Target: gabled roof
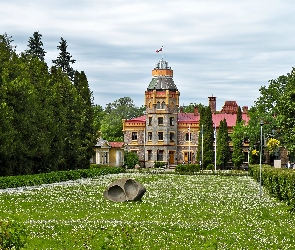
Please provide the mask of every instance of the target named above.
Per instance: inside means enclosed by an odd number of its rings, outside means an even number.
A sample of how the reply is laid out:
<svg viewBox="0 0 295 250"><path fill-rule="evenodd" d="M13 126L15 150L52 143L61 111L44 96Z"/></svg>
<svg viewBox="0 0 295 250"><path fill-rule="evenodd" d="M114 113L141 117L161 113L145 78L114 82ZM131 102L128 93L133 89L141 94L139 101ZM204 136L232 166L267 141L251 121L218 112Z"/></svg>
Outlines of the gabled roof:
<svg viewBox="0 0 295 250"><path fill-rule="evenodd" d="M109 142L110 146L113 148L122 148L124 146L124 142Z"/></svg>

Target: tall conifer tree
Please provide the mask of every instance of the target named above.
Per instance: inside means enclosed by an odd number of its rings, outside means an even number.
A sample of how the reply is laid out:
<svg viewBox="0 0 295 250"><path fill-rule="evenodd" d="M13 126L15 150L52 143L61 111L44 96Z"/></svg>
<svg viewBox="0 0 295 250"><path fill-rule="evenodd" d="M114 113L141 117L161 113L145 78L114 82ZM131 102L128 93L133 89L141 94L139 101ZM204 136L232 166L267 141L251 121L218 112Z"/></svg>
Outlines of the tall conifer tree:
<svg viewBox="0 0 295 250"><path fill-rule="evenodd" d="M234 167L238 169L242 165L244 158L243 148L244 140L244 124L243 124L241 108L239 106L236 119L236 124L233 129L233 133L231 137L232 137L233 149L232 160L234 164Z"/></svg>
<svg viewBox="0 0 295 250"><path fill-rule="evenodd" d="M199 125L200 127L200 131L198 143L198 148L197 159L199 162L203 159L202 166L204 170L208 165L213 163L214 153L214 136L213 125L211 108L208 106L200 109L200 121ZM203 127L203 132L202 130ZM202 142L203 139L203 143Z"/></svg>
<svg viewBox="0 0 295 250"><path fill-rule="evenodd" d="M220 121L220 123L217 135L217 165L220 166L221 169L225 169L229 160L230 156L229 140L228 135L228 129L226 119L224 119Z"/></svg>
<svg viewBox="0 0 295 250"><path fill-rule="evenodd" d="M57 49L60 50L59 57L58 55L57 59L51 61L55 64L55 65L57 68L61 68L62 71L66 73L71 81L75 80L74 79L74 70L71 66L71 64L74 64L76 60L72 59L71 60L72 56L67 50L68 44L67 46L67 41L65 40L61 37L61 41L59 46L57 46Z"/></svg>
<svg viewBox="0 0 295 250"><path fill-rule="evenodd" d="M38 58L42 61L46 60L45 59L45 53L46 53L44 49L43 48L43 44L42 39L41 41L42 35L38 33L40 32L34 32L33 37L30 37L28 43L29 43L28 45L29 49L26 50L26 53Z"/></svg>

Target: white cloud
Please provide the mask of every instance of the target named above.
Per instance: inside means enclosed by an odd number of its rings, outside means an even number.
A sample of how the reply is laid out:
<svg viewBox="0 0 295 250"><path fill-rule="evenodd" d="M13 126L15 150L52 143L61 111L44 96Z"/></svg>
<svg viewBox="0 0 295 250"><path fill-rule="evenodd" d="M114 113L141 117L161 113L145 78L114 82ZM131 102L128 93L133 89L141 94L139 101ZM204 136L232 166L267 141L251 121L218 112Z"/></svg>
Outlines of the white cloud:
<svg viewBox="0 0 295 250"><path fill-rule="evenodd" d="M130 96L139 107L143 104L144 93L151 79L151 71L162 55L154 52L164 44L163 55L174 71L174 80L181 93L181 103L187 104L191 102L207 104L209 95L217 96L217 106L221 108L225 100L236 100L240 106L251 105L259 96L259 87L267 85L269 80L291 71L294 61L294 25L293 0L281 0L240 1L232 0L186 0L180 1L172 0L167 2L135 0L53 0L43 1L31 0L27 1L11 0L5 3L0 3L0 29L13 37L19 52L26 49L29 37L36 31L41 32L48 65L58 54L57 46L62 36L68 43L68 50L77 61L73 66L76 70L84 70L87 76L97 104L104 105L121 97Z"/></svg>

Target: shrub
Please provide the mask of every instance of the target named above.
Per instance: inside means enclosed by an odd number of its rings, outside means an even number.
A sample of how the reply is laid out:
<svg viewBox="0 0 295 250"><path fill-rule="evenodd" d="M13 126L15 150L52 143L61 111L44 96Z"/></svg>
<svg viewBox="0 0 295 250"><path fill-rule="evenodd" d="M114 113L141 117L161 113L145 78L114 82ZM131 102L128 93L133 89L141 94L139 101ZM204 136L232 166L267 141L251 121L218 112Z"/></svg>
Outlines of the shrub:
<svg viewBox="0 0 295 250"><path fill-rule="evenodd" d="M208 164L206 168L206 170L214 170L214 165L212 164Z"/></svg>
<svg viewBox="0 0 295 250"><path fill-rule="evenodd" d="M27 241L27 236L24 228L21 224L17 223L14 221L0 221L0 249L14 249L18 250L24 247Z"/></svg>
<svg viewBox="0 0 295 250"><path fill-rule="evenodd" d="M129 168L134 168L136 164L139 164L140 163L139 160L137 153L133 152L125 152L124 157L124 161L128 169Z"/></svg>
<svg viewBox="0 0 295 250"><path fill-rule="evenodd" d="M165 162L157 161L154 162L154 167L156 168L160 168L165 166L167 164Z"/></svg>
<svg viewBox="0 0 295 250"><path fill-rule="evenodd" d="M183 174L193 174L200 171L200 165L198 164L180 164L176 166L175 171L176 173Z"/></svg>

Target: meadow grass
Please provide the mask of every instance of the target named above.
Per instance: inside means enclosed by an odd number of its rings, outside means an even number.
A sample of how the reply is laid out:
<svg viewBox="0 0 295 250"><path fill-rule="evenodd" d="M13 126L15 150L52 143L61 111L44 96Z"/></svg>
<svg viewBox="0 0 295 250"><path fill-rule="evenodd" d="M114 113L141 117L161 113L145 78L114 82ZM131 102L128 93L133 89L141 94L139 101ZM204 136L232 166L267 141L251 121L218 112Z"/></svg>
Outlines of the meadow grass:
<svg viewBox="0 0 295 250"><path fill-rule="evenodd" d="M265 191L260 199L258 184L250 177L242 176L193 175L126 173L125 174L109 175L91 179L83 179L54 184L12 189L0 190L0 199L1 207L0 220L9 218L20 222L24 224L28 234L28 240L27 249L158 249L294 249L295 243L295 219L285 204L271 197ZM103 192L112 181L122 177L130 177L142 183L147 190L141 202L134 202L114 203L103 198Z"/></svg>

